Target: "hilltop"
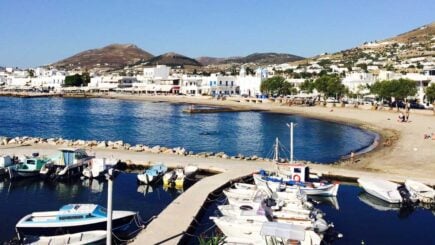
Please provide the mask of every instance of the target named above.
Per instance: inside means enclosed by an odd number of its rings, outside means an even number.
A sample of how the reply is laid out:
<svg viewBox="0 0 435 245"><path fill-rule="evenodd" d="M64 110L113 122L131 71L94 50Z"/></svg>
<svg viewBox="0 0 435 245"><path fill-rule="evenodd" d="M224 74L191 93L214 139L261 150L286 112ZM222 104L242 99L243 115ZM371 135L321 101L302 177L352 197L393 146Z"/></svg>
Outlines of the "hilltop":
<svg viewBox="0 0 435 245"><path fill-rule="evenodd" d="M153 57L153 55L141 49L135 45L131 44L113 44L97 49L92 49L84 51L62 60L51 64L51 66L68 69L82 68L83 69L91 69L95 68L104 69L115 69L124 67L124 66L138 62L140 60L147 60Z"/></svg>
<svg viewBox="0 0 435 245"><path fill-rule="evenodd" d="M201 63L194 59L174 52L170 52L152 58L142 62L141 61L142 65L149 66L162 65L166 65L172 67L183 67L188 66L197 67L201 67L202 65Z"/></svg>

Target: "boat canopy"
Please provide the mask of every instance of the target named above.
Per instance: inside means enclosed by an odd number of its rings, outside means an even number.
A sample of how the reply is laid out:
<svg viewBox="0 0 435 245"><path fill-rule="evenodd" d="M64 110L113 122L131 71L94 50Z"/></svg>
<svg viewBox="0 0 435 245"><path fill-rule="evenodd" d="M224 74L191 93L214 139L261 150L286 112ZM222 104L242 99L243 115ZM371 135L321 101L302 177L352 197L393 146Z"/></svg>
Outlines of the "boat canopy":
<svg viewBox="0 0 435 245"><path fill-rule="evenodd" d="M263 236L270 236L282 238L287 240L291 239L292 240L304 241L305 239L305 232L304 227L292 224L285 223L269 222L265 222L262 226L260 233Z"/></svg>

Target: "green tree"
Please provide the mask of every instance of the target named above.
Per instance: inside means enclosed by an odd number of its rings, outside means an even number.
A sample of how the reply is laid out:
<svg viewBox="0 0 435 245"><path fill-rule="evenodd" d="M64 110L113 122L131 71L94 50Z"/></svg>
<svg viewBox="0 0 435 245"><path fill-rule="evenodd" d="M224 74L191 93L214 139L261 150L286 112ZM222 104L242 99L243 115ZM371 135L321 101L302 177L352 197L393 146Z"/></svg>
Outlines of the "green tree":
<svg viewBox="0 0 435 245"><path fill-rule="evenodd" d="M429 103L434 103L435 105L435 83L432 83L431 85L426 88L426 96Z"/></svg>
<svg viewBox="0 0 435 245"><path fill-rule="evenodd" d="M314 85L314 81L312 80L306 79L308 80L306 80L299 86L300 90L301 90L308 93L312 93L315 87Z"/></svg>
<svg viewBox="0 0 435 245"><path fill-rule="evenodd" d="M65 79L65 85L66 87L77 86L81 86L83 83L83 79L81 75L77 74L70 76L66 76Z"/></svg>
<svg viewBox="0 0 435 245"><path fill-rule="evenodd" d="M406 100L408 96L414 96L417 92L417 88L415 82L411 80L407 79L399 79L397 80L386 80L377 82L370 87L371 93L375 94L379 97L384 98L391 102L392 97L394 97L396 101L402 100Z"/></svg>
<svg viewBox="0 0 435 245"><path fill-rule="evenodd" d="M260 88L261 92L270 95L287 95L292 94L297 92L296 88L291 84L285 81L285 78L281 76L275 76L262 81Z"/></svg>
<svg viewBox="0 0 435 245"><path fill-rule="evenodd" d="M314 81L314 86L318 92L322 93L325 100L328 97L340 97L344 94L346 93L346 89L344 85L341 82L339 77L335 75L325 75L320 77Z"/></svg>

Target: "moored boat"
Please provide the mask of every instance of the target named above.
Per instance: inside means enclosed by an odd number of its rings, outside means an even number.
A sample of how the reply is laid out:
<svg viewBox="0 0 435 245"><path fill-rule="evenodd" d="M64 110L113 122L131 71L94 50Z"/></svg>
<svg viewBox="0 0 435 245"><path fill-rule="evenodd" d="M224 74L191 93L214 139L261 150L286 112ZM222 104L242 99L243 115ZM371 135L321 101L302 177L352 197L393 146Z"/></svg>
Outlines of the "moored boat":
<svg viewBox="0 0 435 245"><path fill-rule="evenodd" d="M161 179L163 175L167 172L167 168L164 164L160 163L161 164L156 164L152 166L148 169L143 172L142 174L138 174L137 177L138 181L141 183L147 184L151 184L156 182Z"/></svg>
<svg viewBox="0 0 435 245"><path fill-rule="evenodd" d="M373 178L364 177L357 180L360 186L368 193L372 195L389 203L400 203L404 200L403 199L398 190L399 186L398 184L385 180Z"/></svg>
<svg viewBox="0 0 435 245"><path fill-rule="evenodd" d="M60 149L60 153L56 156L52 158L52 163L44 165L40 171L41 177L46 178L48 177L54 179L63 179L75 176L78 176L82 174L83 169L87 167L93 157L88 155L84 149L72 149L67 148L63 149Z"/></svg>
<svg viewBox="0 0 435 245"><path fill-rule="evenodd" d="M16 229L18 237L21 239L27 236L50 236L82 232L93 230L106 230L107 213L106 209L96 204L69 204L60 208L60 211L35 212L25 216L16 224ZM112 227L115 228L128 224L134 219L136 213L131 211L118 211L114 210L112 217Z"/></svg>
<svg viewBox="0 0 435 245"><path fill-rule="evenodd" d="M425 203L434 203L435 201L435 190L428 186L424 184L423 183L408 179L408 180L405 181L405 186L406 188L413 197L417 198L420 202Z"/></svg>
<svg viewBox="0 0 435 245"><path fill-rule="evenodd" d="M74 245L97 244L105 244L106 237L107 233L105 230L96 230L94 231L90 231L82 232L71 234L60 235L54 236L50 236L28 237L24 238L23 244L28 245Z"/></svg>
<svg viewBox="0 0 435 245"><path fill-rule="evenodd" d="M88 178L100 178L104 176L104 175L109 169L114 167L119 161L119 160L111 158L92 158L89 162L88 166L82 171L83 176L87 177Z"/></svg>
<svg viewBox="0 0 435 245"><path fill-rule="evenodd" d="M31 177L38 176L40 172L41 169L47 164L51 163L51 159L43 157L38 157L38 154L33 154L33 156L31 157L24 157L20 162L20 163L11 168L10 169L10 176L11 178L20 177Z"/></svg>
<svg viewBox="0 0 435 245"><path fill-rule="evenodd" d="M198 170L198 167L193 165L188 165L183 168L182 167L178 168L175 169L163 175L163 181L164 185L169 186L179 187L183 187L186 179L189 180L193 180Z"/></svg>

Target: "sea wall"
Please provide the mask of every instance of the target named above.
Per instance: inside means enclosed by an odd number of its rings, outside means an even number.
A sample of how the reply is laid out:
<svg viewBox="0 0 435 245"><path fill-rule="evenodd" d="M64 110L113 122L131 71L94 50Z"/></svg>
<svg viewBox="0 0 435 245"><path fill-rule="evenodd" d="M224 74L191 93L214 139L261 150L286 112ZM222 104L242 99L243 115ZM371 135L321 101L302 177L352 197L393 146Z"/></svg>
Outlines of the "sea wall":
<svg viewBox="0 0 435 245"><path fill-rule="evenodd" d="M213 158L218 158L251 161L272 161L271 159L259 157L255 155L251 156L247 156L240 154L234 156L230 156L223 152L199 152L195 153L182 147L175 147L171 148L159 145L151 146L140 144L132 145L121 140L111 141L84 140L80 139L72 140L73 139L53 138L46 138L25 136L19 137L14 137L0 136L0 146L9 146L42 145L49 145L59 147L84 148L89 150L96 149L103 149L126 150L134 152L142 152L160 154L169 154L192 157Z"/></svg>

